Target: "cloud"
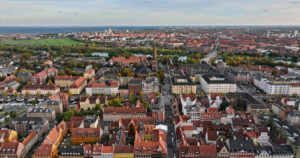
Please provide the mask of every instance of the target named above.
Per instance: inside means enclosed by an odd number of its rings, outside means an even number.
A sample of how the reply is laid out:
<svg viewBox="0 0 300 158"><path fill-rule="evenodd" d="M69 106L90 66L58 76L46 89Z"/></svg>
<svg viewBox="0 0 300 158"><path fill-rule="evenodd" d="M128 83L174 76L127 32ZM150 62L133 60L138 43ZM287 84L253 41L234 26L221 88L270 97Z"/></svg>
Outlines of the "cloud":
<svg viewBox="0 0 300 158"><path fill-rule="evenodd" d="M300 4L300 1L289 1L290 4L296 5Z"/></svg>
<svg viewBox="0 0 300 158"><path fill-rule="evenodd" d="M269 12L269 10L267 9L262 9L263 12Z"/></svg>
<svg viewBox="0 0 300 158"><path fill-rule="evenodd" d="M0 0L0 25L90 25L243 25L252 24L250 25L261 24L269 25L284 24L288 25L295 24L300 24L299 16L300 12L299 5L300 1L264 0L253 0L249 1L241 0L227 0L226 3L222 0L90 0L86 1L78 0Z"/></svg>

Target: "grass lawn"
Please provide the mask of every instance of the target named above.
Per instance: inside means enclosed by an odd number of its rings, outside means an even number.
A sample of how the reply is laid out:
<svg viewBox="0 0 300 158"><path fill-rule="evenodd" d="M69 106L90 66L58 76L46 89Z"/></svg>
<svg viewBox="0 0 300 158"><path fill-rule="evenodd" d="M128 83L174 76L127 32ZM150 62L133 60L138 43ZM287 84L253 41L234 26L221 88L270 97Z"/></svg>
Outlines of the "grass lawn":
<svg viewBox="0 0 300 158"><path fill-rule="evenodd" d="M85 44L82 42L74 41L74 40L67 38L63 38L61 39L50 39L32 40L6 40L0 41L0 45L40 45L57 46L70 46L79 44Z"/></svg>

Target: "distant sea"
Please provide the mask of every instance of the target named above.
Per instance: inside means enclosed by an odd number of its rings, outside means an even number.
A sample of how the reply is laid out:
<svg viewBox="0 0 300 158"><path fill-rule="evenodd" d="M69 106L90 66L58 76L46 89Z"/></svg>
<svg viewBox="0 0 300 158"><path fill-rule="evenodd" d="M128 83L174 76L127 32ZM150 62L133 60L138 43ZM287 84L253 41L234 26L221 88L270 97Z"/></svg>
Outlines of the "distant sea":
<svg viewBox="0 0 300 158"><path fill-rule="evenodd" d="M0 34L19 33L39 34L63 33L74 32L93 32L102 31L106 30L110 28L114 30L125 30L123 31L130 30L140 30L149 29L162 28L158 26L105 26L85 27L61 27L17 27L13 27L15 26L8 27L0 26Z"/></svg>

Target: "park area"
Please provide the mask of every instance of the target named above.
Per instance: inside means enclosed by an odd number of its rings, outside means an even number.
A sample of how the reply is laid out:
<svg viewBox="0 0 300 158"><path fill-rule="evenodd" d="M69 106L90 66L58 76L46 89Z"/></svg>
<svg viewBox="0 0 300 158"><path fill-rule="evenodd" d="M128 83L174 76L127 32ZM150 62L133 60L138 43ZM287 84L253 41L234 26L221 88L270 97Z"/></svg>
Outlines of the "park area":
<svg viewBox="0 0 300 158"><path fill-rule="evenodd" d="M38 46L42 45L55 46L64 46L81 45L85 43L77 41L67 38L62 38L60 39L49 39L31 40L4 40L0 41L0 45L31 45Z"/></svg>

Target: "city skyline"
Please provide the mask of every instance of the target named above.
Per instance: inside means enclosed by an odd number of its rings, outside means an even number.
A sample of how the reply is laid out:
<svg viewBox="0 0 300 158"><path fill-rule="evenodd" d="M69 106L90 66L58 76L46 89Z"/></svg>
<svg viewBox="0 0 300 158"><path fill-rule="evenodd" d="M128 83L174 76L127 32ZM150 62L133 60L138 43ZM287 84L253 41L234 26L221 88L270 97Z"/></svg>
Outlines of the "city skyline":
<svg viewBox="0 0 300 158"><path fill-rule="evenodd" d="M192 26L215 25L300 25L299 9L300 5L300 1L296 0L281 1L277 0L266 0L262 2L257 0L246 2L242 0L231 0L226 2L219 0L210 1L208 0L191 0L187 1L183 0L128 0L92 0L87 2L83 2L78 0L61 0L63 1L53 0L0 0L0 26Z"/></svg>

